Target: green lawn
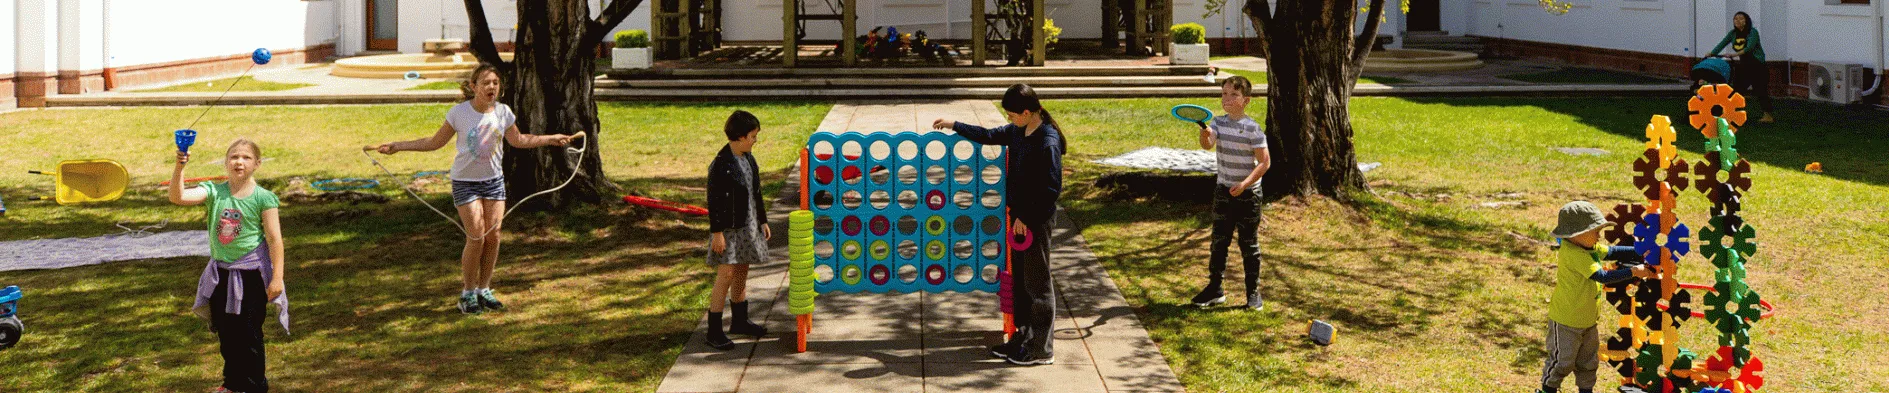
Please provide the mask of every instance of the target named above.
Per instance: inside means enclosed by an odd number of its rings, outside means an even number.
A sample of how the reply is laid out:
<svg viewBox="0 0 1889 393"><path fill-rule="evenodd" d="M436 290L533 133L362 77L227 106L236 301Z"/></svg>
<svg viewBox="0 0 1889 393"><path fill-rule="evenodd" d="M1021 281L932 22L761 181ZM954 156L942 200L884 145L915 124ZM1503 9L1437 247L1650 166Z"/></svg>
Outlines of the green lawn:
<svg viewBox="0 0 1889 393"><path fill-rule="evenodd" d="M1382 200L1365 202L1356 210L1326 202L1286 200L1270 204L1260 237L1266 259L1261 285L1268 304L1263 313L1195 310L1181 305L1203 284L1210 224L1200 190L1210 177L1122 176L1131 170L1094 165L1088 161L1147 146L1194 147L1194 135L1161 111L1175 104L1211 101L1159 99L1049 102L1071 141L1064 204L1189 391L1448 391L1455 392L1530 391L1541 375L1546 300L1554 280L1544 240L1560 204L1581 198L1605 206L1641 199L1630 184L1631 162L1642 148L1644 126L1650 114L1682 115L1684 99L1434 99L1358 98L1352 107L1360 161L1385 163L1367 176ZM1748 127L1738 146L1756 167L1744 214L1765 242L1750 267L1752 287L1782 308L1776 319L1761 322L1753 334L1754 350L1768 365L1769 393L1889 389L1889 317L1870 311L1889 308L1882 291L1889 237L1889 169L1881 160L1889 113L1851 111L1786 99L1779 108L1797 121ZM1313 347L1299 338L1310 318L1336 322L1341 342L1328 348ZM1684 345L1702 353L1714 349L1716 332L1696 320L1684 328ZM1699 227L1710 205L1697 192L1685 192L1680 203L1681 221ZM1709 282L1712 266L1696 256L1685 259L1685 282ZM1696 131L1681 131L1682 158L1698 160L1702 140ZM1551 147L1597 147L1613 152L1601 157L1563 155ZM1524 199L1526 208L1493 210L1472 207L1485 201ZM1822 161L1827 172L1813 175L1800 170L1809 161ZM1603 370L1600 391L1619 384Z"/></svg>
<svg viewBox="0 0 1889 393"><path fill-rule="evenodd" d="M522 214L509 219L496 287L514 310L468 318L451 309L462 234L402 193L387 185L379 191L395 199L385 204L287 203L283 213L296 334L269 333L270 378L282 391L653 391L699 319L713 272L697 262L706 220L613 205L562 215ZM215 338L186 309L203 261L195 257L129 262L57 270L0 273L0 284L21 286L28 293L20 313L28 330L20 346L0 352L0 391L202 391L220 381ZM156 187L172 149L169 130L152 124L184 124L197 114L197 109L128 108L14 112L0 116L0 132L12 138L0 150L0 180L10 208L0 239L89 236L118 232L112 223L125 220L140 226L170 219L169 229L203 229L201 210L168 206ZM799 146L828 110L826 103L607 104L600 107L604 167L621 186L655 196L700 205L706 164L723 142L720 124L733 109L747 109L765 121L757 153L768 188L777 189ZM280 193L290 177L367 177L379 174L358 151L361 144L422 137L438 127L445 105L223 108L199 123L199 157L213 155L237 135L255 138L264 148L263 183ZM59 159L106 157L125 163L138 186L121 202L67 208L21 198L50 192L51 179L23 173L28 168L51 168ZM452 152L404 153L381 159L398 174L447 168ZM219 166L193 163L186 176L220 175ZM436 206L449 206L444 185L424 193Z"/></svg>
<svg viewBox="0 0 1889 393"><path fill-rule="evenodd" d="M1659 84L1684 83L1679 78L1666 78L1607 70L1584 68L1562 68L1564 69L1534 73L1503 75L1499 78L1509 79L1526 82L1550 84Z"/></svg>
<svg viewBox="0 0 1889 393"><path fill-rule="evenodd" d="M1205 176L1170 176L1095 165L1088 161L1148 146L1193 147L1192 126L1169 119L1165 109L1178 103L1213 104L1201 99L1047 100L1071 138L1064 204L1189 391L1528 391L1539 376L1546 299L1553 279L1543 240L1558 205L1583 198L1605 206L1639 199L1628 178L1648 115L1683 112L1680 98L1638 99L1356 99L1352 108L1360 161L1385 163L1367 176L1381 199L1346 208L1322 200L1273 202L1260 236L1267 260L1262 276L1267 311L1195 310L1178 305L1203 284L1208 226L1200 192ZM697 262L705 220L614 205L558 215L527 214L509 219L497 288L514 310L468 318L451 311L461 234L392 186L380 188L389 204L291 203L284 209L296 334L269 333L272 381L283 391L653 391L700 318L711 272ZM1889 391L1889 300L1879 289L1888 285L1889 170L1879 153L1889 149L1883 112L1854 112L1793 100L1781 100L1779 124L1747 127L1738 146L1757 168L1744 214L1765 242L1751 266L1751 285L1783 310L1753 333L1754 351L1770 365L1766 392ZM26 287L26 340L0 359L0 391L186 391L211 388L218 379L215 338L185 311L202 260L181 257L46 271L0 272L0 284ZM0 190L10 203L0 240L103 235L121 220L140 226L170 220L169 229L202 229L200 210L167 206L154 184L167 173L171 130L199 113L190 107L21 111L1 115ZM720 123L733 108L754 111L764 122L758 156L770 194L778 189L797 149L828 109L825 103L608 104L600 107L604 169L624 188L687 203L702 204L703 168L721 142ZM358 152L363 144L424 136L437 128L444 105L220 108L202 120L191 177L221 174L207 159L238 135L254 138L264 146L263 183L280 193L291 177L365 177L379 174ZM138 185L123 201L71 208L22 199L51 192L51 179L23 173L75 158L110 158L126 164ZM404 153L383 159L398 174L447 168L452 152ZM1341 331L1338 345L1321 349L1298 339L1307 319L1334 321ZM1680 201L1682 222L1701 226L1708 204L1689 191ZM1697 320L1684 329L1686 347L1705 351L1714 334ZM1683 278L1694 283L1709 279L1708 264L1689 256ZM1599 157L1562 155L1551 147L1597 147L1613 152ZM1681 130L1682 158L1697 160L1700 137ZM1479 202L1510 199L1528 201L1521 209L1477 209ZM1810 160L1824 163L1823 175L1800 171ZM443 206L444 186L423 195Z"/></svg>
<svg viewBox="0 0 1889 393"><path fill-rule="evenodd" d="M188 83L157 88L135 90L131 92L210 92L239 91L278 91L295 89L314 85L302 83L283 83L257 80L252 76L243 76L239 77L225 78L206 82Z"/></svg>

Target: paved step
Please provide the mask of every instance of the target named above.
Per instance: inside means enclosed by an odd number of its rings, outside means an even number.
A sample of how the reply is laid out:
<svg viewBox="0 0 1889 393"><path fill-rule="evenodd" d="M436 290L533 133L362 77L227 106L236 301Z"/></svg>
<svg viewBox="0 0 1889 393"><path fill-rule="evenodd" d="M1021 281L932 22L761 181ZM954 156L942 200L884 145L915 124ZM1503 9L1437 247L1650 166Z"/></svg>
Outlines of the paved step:
<svg viewBox="0 0 1889 393"><path fill-rule="evenodd" d="M805 89L832 88L885 88L989 87L1006 88L1011 85L1022 83L1038 88L1051 87L1151 87L1174 86L1218 86L1215 82L1204 80L1204 70L1201 75L1187 76L1094 76L1072 77L974 77L952 78L876 77L842 78L788 78L742 79L725 78L709 79L646 79L632 80L602 79L595 82L595 87L601 89L626 88L659 89L772 89L795 88Z"/></svg>
<svg viewBox="0 0 1889 393"><path fill-rule="evenodd" d="M1477 53L1482 53L1487 47L1481 44L1406 44L1404 48L1411 49L1422 49L1451 51Z"/></svg>
<svg viewBox="0 0 1889 393"><path fill-rule="evenodd" d="M907 98L912 99L963 99L1000 100L1006 87L942 87L917 89L803 88L756 89L748 88L689 89L669 88L595 88L596 99L603 101L702 100L807 100ZM1357 96L1685 96L1689 86L1682 84L1652 85L1610 85L1598 84L1550 85L1453 86L1359 84L1353 93ZM457 102L460 98L457 91L425 91L367 94L311 94L286 92L232 92L215 105L322 105L345 104L443 103ZM48 107L146 106L184 106L207 105L216 99L216 93L110 93L82 95L56 95L48 98ZM1111 98L1208 97L1217 96L1220 91L1216 85L1184 86L1045 87L1037 89L1040 94L1057 99L1080 98ZM1267 92L1267 85L1257 85L1254 93L1261 96Z"/></svg>
<svg viewBox="0 0 1889 393"><path fill-rule="evenodd" d="M670 79L675 78L702 79L812 77L841 78L874 77L958 78L975 77L1096 77L1147 76L1200 75L1207 74L1208 66L1143 66L1121 67L1092 66L1074 67L872 67L852 68L729 68L721 69L699 68L677 69L652 69L632 71L613 70L606 72L607 79Z"/></svg>
<svg viewBox="0 0 1889 393"><path fill-rule="evenodd" d="M78 95L56 95L47 97L47 107L128 106L189 106L214 104L221 106L254 105L309 105L419 103L452 103L462 99L459 91L410 91L364 94L321 94L295 93L291 91L269 92L232 92L218 100L219 93L208 92L152 93L113 93Z"/></svg>
<svg viewBox="0 0 1889 393"><path fill-rule="evenodd" d="M998 87L980 88L888 89L661 89L626 88L596 89L597 98L603 101L688 100L782 100L805 99L1001 99L1005 89ZM1502 86L1429 86L1361 84L1353 91L1356 96L1667 96L1682 96L1688 92L1688 86L1683 84L1659 85L1524 85ZM1060 99L1083 98L1151 98L1174 97L1211 97L1219 94L1220 88L1213 86L1193 86L1189 87L1047 87L1036 89L1040 95ZM1255 86L1255 95L1265 95L1267 86Z"/></svg>
<svg viewBox="0 0 1889 393"><path fill-rule="evenodd" d="M1415 44L1476 44L1482 41L1476 37L1458 36L1441 36L1419 35L1412 35L1405 38L1406 45Z"/></svg>

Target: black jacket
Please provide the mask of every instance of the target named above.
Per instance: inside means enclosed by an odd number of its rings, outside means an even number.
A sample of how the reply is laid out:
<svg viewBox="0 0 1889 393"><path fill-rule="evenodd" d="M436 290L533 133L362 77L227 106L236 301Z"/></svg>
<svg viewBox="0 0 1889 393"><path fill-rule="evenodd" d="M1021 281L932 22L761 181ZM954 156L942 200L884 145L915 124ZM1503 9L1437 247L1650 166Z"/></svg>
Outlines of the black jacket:
<svg viewBox="0 0 1889 393"><path fill-rule="evenodd" d="M973 142L990 145L1009 145L1006 167L1006 202L1012 216L1022 221L1033 230L1048 230L1047 225L1053 217L1062 188L1062 164L1063 144L1062 136L1058 130L1048 124L1040 125L1038 132L1026 136L1026 130L1018 126L1009 124L991 129L959 122L953 129L958 134Z"/></svg>
<svg viewBox="0 0 1889 393"><path fill-rule="evenodd" d="M739 174L738 162L730 147L724 146L716 156L709 167L707 191L707 201L710 225L709 232L716 233L731 229L745 228L749 224L745 220L750 208L761 225L766 225L768 221L764 200L761 195L758 166L751 152L741 154L746 159L749 172L749 183L756 186L752 189L745 188L737 178Z"/></svg>

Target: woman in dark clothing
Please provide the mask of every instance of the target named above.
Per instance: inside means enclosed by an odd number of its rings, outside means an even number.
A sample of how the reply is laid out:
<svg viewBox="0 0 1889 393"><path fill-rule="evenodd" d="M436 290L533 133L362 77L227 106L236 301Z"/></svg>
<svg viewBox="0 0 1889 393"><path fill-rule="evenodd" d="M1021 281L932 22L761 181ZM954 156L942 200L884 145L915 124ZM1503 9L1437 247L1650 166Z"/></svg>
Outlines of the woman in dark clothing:
<svg viewBox="0 0 1889 393"><path fill-rule="evenodd" d="M1000 103L1009 123L992 129L937 118L933 128L951 130L971 141L983 144L1009 146L1005 177L1007 205L1013 220L1010 228L1015 236L1028 232L1033 240L1025 250L1013 252L1011 274L1017 329L1008 342L992 347L992 355L1019 365L1038 365L1054 363L1053 340L1054 292L1049 269L1049 229L1062 188L1062 156L1066 150L1066 143L1053 118L1045 111L1033 90L1028 85L1016 84L1008 89Z"/></svg>
<svg viewBox="0 0 1889 393"><path fill-rule="evenodd" d="M1733 20L1734 27L1708 55L1717 55L1729 45L1735 53L1736 71L1738 75L1733 78L1734 89L1748 96L1756 96L1764 114L1758 122L1765 123L1772 123L1774 119L1772 114L1774 110L1769 92L1770 73L1766 63L1766 56L1760 39L1760 35L1747 13L1741 11L1735 14Z"/></svg>

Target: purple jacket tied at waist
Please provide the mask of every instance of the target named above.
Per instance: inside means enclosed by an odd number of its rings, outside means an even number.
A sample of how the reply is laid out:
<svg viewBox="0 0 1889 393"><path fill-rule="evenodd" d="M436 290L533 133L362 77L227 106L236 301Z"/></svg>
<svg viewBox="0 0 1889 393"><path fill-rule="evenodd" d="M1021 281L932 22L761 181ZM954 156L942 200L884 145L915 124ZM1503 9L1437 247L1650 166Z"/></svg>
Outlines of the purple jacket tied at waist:
<svg viewBox="0 0 1889 393"><path fill-rule="evenodd" d="M199 316L208 319L211 315L210 302L215 289L222 280L231 280L226 288L226 297L223 308L226 313L237 314L243 313L243 301L245 285L268 285L267 281L260 283L246 283L240 271L259 271L264 280L271 280L273 276L273 264L269 256L266 242L249 253L223 267L227 272L227 278L217 274L219 260L211 259L200 276L194 305L191 310ZM289 323L288 302L285 287L284 293L271 300L277 307L279 321L287 334Z"/></svg>

